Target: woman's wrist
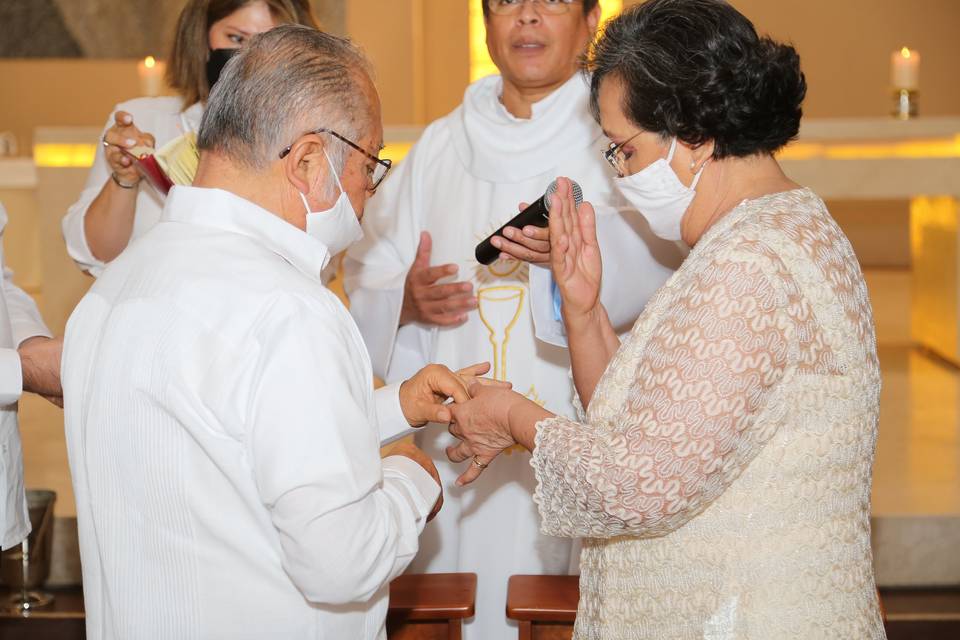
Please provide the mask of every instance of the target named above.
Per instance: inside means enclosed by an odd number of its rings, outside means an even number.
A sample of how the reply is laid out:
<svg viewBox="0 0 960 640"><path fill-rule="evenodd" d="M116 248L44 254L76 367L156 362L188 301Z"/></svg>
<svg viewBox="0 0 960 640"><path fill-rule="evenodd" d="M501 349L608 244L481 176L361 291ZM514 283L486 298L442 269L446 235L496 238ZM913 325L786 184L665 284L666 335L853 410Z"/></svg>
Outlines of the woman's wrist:
<svg viewBox="0 0 960 640"><path fill-rule="evenodd" d="M130 182L125 181L120 177L118 175L116 171L112 171L110 175L111 179L116 185L122 189L127 190L132 190L137 188L142 178L138 176L136 179Z"/></svg>
<svg viewBox="0 0 960 640"><path fill-rule="evenodd" d="M564 324L567 334L582 332L588 332L604 326L604 323L609 324L609 320L605 309L602 304L598 302L596 306L587 311L581 312L570 312L566 310L563 311L563 318Z"/></svg>
<svg viewBox="0 0 960 640"><path fill-rule="evenodd" d="M507 407L507 421L510 434L513 440L532 452L535 447L536 425L543 420L554 417L552 413L522 395L517 394L517 399Z"/></svg>

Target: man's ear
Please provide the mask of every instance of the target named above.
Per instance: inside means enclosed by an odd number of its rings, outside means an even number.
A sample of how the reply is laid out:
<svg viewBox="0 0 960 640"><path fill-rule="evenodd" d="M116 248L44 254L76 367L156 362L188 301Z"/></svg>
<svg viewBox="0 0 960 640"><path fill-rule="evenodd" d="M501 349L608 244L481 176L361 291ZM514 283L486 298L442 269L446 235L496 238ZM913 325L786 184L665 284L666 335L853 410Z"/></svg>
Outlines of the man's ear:
<svg viewBox="0 0 960 640"><path fill-rule="evenodd" d="M302 194L308 194L314 185L323 183L329 168L324 151L323 140L318 136L310 136L301 139L292 146L290 152L283 160L283 168L286 179Z"/></svg>

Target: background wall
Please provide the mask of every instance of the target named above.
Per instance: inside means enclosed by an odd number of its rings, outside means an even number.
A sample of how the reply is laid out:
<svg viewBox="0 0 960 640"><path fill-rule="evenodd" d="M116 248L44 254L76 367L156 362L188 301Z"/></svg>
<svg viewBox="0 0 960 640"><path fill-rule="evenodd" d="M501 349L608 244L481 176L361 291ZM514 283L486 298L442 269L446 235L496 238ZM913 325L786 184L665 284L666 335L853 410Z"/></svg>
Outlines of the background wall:
<svg viewBox="0 0 960 640"><path fill-rule="evenodd" d="M960 59L960 0L733 0L734 4L754 21L760 31L794 43L801 53L810 88L805 111L809 117L881 116L889 111L888 81L890 52L905 45L921 51L921 114L936 115L960 113L960 87L955 66ZM315 6L330 30L347 32L368 52L376 68L387 124L424 124L457 106L468 80L467 3L478 0L315 0ZM101 125L114 104L139 94L134 60L93 59L0 59L0 130L13 130L28 153L34 127L54 125ZM18 30L5 25L0 32L0 53ZM68 0L72 6L104 7L109 0ZM158 0L168 13L183 5L181 0ZM127 5L129 0L110 0L118 9ZM167 47L158 45L148 52L158 54ZM171 20L167 16L157 23L165 26ZM34 0L3 0L15 4ZM637 0L626 0L625 5L637 4Z"/></svg>
<svg viewBox="0 0 960 640"><path fill-rule="evenodd" d="M732 0L733 4L753 21L758 30L779 39L792 42L799 51L808 82L809 90L804 113L811 117L881 116L888 115L891 104L888 90L890 53L904 46L919 50L921 55L920 101L921 115L951 115L960 113L960 83L956 66L960 60L960 0Z"/></svg>

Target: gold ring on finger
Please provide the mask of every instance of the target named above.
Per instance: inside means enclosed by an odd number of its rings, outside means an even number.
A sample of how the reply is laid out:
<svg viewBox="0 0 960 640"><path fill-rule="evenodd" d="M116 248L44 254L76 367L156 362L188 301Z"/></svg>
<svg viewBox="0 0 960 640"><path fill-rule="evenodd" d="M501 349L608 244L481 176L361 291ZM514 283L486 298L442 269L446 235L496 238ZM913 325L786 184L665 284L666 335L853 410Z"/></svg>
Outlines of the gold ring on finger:
<svg viewBox="0 0 960 640"><path fill-rule="evenodd" d="M473 464L477 466L480 470L486 469L489 463L481 463L479 460L479 456L475 455L473 458Z"/></svg>

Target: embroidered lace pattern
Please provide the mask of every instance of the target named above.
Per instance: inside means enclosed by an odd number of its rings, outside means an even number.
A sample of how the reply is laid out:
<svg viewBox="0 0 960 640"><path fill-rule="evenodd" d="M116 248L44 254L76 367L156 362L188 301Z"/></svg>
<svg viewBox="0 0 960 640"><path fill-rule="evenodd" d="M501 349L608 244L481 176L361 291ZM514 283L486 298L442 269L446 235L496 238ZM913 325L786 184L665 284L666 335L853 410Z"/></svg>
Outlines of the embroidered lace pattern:
<svg viewBox="0 0 960 640"><path fill-rule="evenodd" d="M744 202L704 235L681 268L650 303L609 365L579 423L559 416L538 424L537 446L531 461L538 483L535 497L546 534L586 538L581 563L581 596L576 639L690 638L883 638L870 559L869 494L877 424L880 381L870 303L855 255L821 201L810 190L800 189Z"/></svg>

